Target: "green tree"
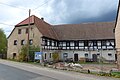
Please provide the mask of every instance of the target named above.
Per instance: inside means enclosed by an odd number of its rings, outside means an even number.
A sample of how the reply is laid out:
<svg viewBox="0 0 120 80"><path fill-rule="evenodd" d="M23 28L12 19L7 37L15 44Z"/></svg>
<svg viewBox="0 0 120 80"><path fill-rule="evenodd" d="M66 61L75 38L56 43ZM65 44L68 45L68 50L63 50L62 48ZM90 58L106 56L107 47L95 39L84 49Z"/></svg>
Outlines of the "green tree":
<svg viewBox="0 0 120 80"><path fill-rule="evenodd" d="M24 45L24 47L23 45L19 54L18 59L20 61L26 61L27 55L28 50L27 45Z"/></svg>
<svg viewBox="0 0 120 80"><path fill-rule="evenodd" d="M29 47L29 61L34 61L34 58L35 52L40 52L40 47L39 46L35 46L33 45Z"/></svg>
<svg viewBox="0 0 120 80"><path fill-rule="evenodd" d="M27 58L29 58L29 61L34 61L34 54L35 52L39 52L40 50L39 46L33 46L35 45L29 46L29 49L28 49L28 45L24 45L21 49L20 53L19 54L19 58L18 56L20 62L21 61L27 61ZM28 55L28 50L29 52L29 53Z"/></svg>
<svg viewBox="0 0 120 80"><path fill-rule="evenodd" d="M5 34L3 30L1 28L0 31L0 54L5 55L6 55L7 51L7 39Z"/></svg>

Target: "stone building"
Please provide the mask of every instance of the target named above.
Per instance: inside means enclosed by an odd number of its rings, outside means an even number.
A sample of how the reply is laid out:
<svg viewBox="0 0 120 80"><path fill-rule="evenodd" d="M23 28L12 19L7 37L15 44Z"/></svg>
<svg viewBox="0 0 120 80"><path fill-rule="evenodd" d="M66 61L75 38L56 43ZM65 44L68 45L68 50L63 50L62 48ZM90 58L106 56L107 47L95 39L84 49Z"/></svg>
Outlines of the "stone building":
<svg viewBox="0 0 120 80"><path fill-rule="evenodd" d="M30 17L30 26L28 29L28 27L29 18L28 18L17 24L11 33L8 38L8 48L7 57L10 58L14 58L19 55L19 52L22 46L26 44L28 41L32 44L29 45L37 45L41 47L43 52L44 58L44 60L52 60L52 56L51 58L52 53L56 51L59 52L61 61L62 60L72 58L74 62L75 61L78 61L83 58L86 58L92 61L96 61L101 57L105 59L107 61L116 61L115 46L115 37L113 31L115 23L113 22L104 22L90 23L72 24L56 25L52 25L46 22L42 19L40 19L37 17L33 15L31 16ZM28 30L29 29L29 40L28 39Z"/></svg>
<svg viewBox="0 0 120 80"><path fill-rule="evenodd" d="M117 60L118 68L120 71L120 11L119 13L120 9L120 2L119 0L118 10L116 19L115 30L115 34L116 46Z"/></svg>

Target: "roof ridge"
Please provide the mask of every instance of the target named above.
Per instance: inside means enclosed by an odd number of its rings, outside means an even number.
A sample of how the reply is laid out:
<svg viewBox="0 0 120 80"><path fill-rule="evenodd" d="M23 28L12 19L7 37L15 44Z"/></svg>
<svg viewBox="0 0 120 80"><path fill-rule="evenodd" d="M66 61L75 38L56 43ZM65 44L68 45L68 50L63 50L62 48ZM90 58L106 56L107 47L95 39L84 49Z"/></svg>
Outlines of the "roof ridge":
<svg viewBox="0 0 120 80"><path fill-rule="evenodd" d="M85 23L73 24L64 24L52 25L53 27L56 26L65 26L70 25L74 25L87 24L96 24L100 23L98 24L105 23L115 23L115 21L110 21L112 22L107 21L105 22L89 22Z"/></svg>

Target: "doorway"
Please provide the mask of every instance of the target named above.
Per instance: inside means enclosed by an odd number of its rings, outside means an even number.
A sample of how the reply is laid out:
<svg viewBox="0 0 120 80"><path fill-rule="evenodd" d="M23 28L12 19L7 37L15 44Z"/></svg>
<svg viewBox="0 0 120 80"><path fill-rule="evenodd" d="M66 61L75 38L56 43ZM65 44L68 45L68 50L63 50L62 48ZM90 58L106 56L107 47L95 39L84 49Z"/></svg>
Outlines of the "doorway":
<svg viewBox="0 0 120 80"><path fill-rule="evenodd" d="M78 54L74 54L74 60L75 62L78 61Z"/></svg>
<svg viewBox="0 0 120 80"><path fill-rule="evenodd" d="M16 53L13 53L13 59L17 58L16 57Z"/></svg>
<svg viewBox="0 0 120 80"><path fill-rule="evenodd" d="M97 54L93 54L92 57L93 62L97 62Z"/></svg>
<svg viewBox="0 0 120 80"><path fill-rule="evenodd" d="M115 54L115 61L117 61L117 54Z"/></svg>

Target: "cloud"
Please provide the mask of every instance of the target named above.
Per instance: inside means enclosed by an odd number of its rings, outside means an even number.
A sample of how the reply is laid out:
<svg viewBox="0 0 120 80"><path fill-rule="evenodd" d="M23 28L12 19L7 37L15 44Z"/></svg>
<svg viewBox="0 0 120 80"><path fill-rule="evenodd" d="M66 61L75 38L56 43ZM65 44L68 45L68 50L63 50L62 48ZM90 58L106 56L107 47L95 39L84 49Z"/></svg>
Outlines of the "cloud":
<svg viewBox="0 0 120 80"><path fill-rule="evenodd" d="M110 21L114 21L116 16L117 11L117 7L118 3L119 0L49 0L48 2L45 0L11 0L0 0L0 3L3 3L8 4L13 6L15 7L11 7L3 4L0 4L0 22L6 23L7 24L14 25L20 22L26 18L28 17L28 9L32 9L31 14L34 15L35 15L41 18L42 17L44 17L46 22L47 22L51 24L73 24L85 22L97 22ZM15 26L4 25L0 24L0 28L3 28L5 32L7 35L8 36L14 27ZM38 8L35 10L33 9Z"/></svg>

